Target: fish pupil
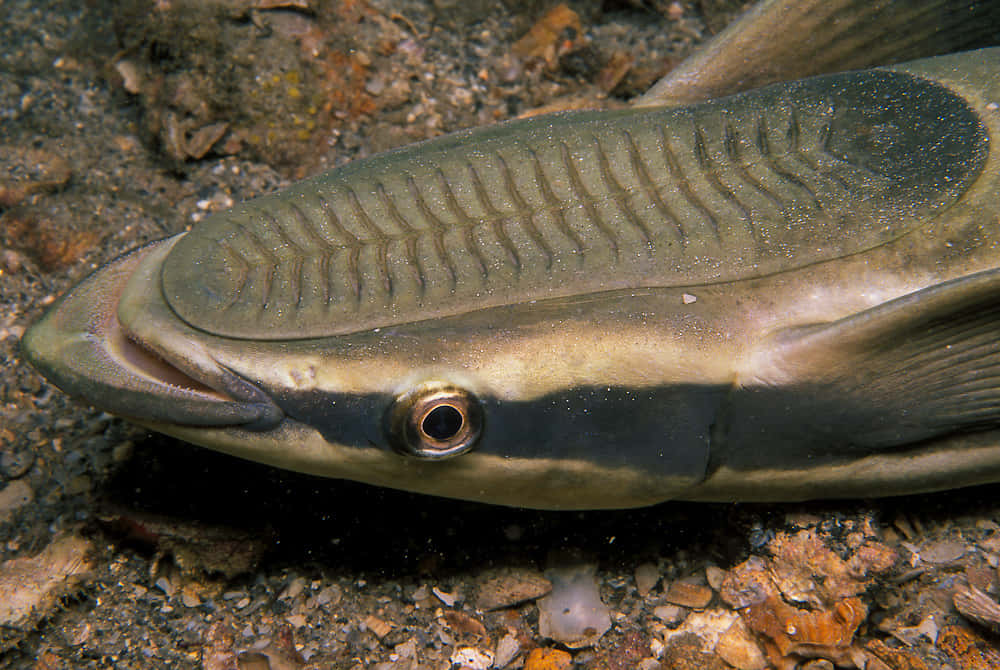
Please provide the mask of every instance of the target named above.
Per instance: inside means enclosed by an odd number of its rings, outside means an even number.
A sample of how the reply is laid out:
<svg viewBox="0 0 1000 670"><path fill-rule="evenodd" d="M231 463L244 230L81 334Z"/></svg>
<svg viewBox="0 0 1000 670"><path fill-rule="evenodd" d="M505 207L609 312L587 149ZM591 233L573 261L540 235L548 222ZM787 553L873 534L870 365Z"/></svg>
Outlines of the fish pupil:
<svg viewBox="0 0 1000 670"><path fill-rule="evenodd" d="M429 437L438 441L444 441L454 438L460 431L464 422L463 414L455 407L448 405L439 405L426 414L421 424L422 431Z"/></svg>

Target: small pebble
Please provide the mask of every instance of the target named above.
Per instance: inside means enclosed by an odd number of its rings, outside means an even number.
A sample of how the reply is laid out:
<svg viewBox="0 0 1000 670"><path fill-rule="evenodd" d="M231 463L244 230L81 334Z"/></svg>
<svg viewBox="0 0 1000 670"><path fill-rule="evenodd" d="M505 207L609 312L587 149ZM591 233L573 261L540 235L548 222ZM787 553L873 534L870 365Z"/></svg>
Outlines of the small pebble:
<svg viewBox="0 0 1000 670"><path fill-rule="evenodd" d="M706 576L706 580L711 588L715 591L719 591L726 576L726 571L716 566L708 566L705 571Z"/></svg>
<svg viewBox="0 0 1000 670"><path fill-rule="evenodd" d="M702 609L706 607L712 599L713 593L711 589L707 586L692 583L679 580L671 583L664 597L668 602L693 609Z"/></svg>
<svg viewBox="0 0 1000 670"><path fill-rule="evenodd" d="M487 638L487 632L483 623L474 617L464 612L455 610L443 611L443 618L453 632L465 638L472 636L481 639Z"/></svg>
<svg viewBox="0 0 1000 670"><path fill-rule="evenodd" d="M748 631L741 620L737 620L720 636L714 651L725 661L738 670L764 670L769 665L759 646L753 637Z"/></svg>
<svg viewBox="0 0 1000 670"><path fill-rule="evenodd" d="M69 634L68 639L71 645L78 646L86 643L91 638L92 632L92 625L88 622L84 622L83 624L70 631ZM37 664L35 667L39 667Z"/></svg>
<svg viewBox="0 0 1000 670"><path fill-rule="evenodd" d="M316 603L322 607L335 606L342 600L343 592L339 585L333 584L321 590L316 596Z"/></svg>
<svg viewBox="0 0 1000 670"><path fill-rule="evenodd" d="M524 670L568 670L572 664L572 656L567 652L557 649L536 648L529 653L524 665Z"/></svg>
<svg viewBox="0 0 1000 670"><path fill-rule="evenodd" d="M376 635L376 637L381 638L385 637L393 628L392 624L372 615L368 615L363 621L364 625Z"/></svg>
<svg viewBox="0 0 1000 670"><path fill-rule="evenodd" d="M411 658L415 657L417 653L417 639L412 637L405 641L396 645L393 648L394 653L402 659Z"/></svg>
<svg viewBox="0 0 1000 670"><path fill-rule="evenodd" d="M653 615L660 620L669 626L673 626L678 624L684 619L687 614L687 609L676 605L661 605L653 609Z"/></svg>
<svg viewBox="0 0 1000 670"><path fill-rule="evenodd" d="M432 592L442 603L449 607L453 607L459 598L456 594L443 591L437 587L432 587Z"/></svg>
<svg viewBox="0 0 1000 670"><path fill-rule="evenodd" d="M16 510L22 507L33 500L34 494L30 485L24 480L19 479L11 482L5 487L0 490L0 521L8 520Z"/></svg>
<svg viewBox="0 0 1000 670"><path fill-rule="evenodd" d="M451 655L450 660L451 663L470 670L486 670L494 665L494 657L492 653L472 647L460 647Z"/></svg>
<svg viewBox="0 0 1000 670"><path fill-rule="evenodd" d="M114 64L115 69L122 78L122 86L129 94L138 94L141 90L143 81L143 77L138 66L133 61L125 60L120 60Z"/></svg>
<svg viewBox="0 0 1000 670"><path fill-rule="evenodd" d="M645 597L654 589L659 582L660 578L660 574L657 566L652 563L643 563L636 567L634 575L638 592L640 596Z"/></svg>
<svg viewBox="0 0 1000 670"><path fill-rule="evenodd" d="M508 634L498 641L495 653L494 662L494 666L498 668L504 668L513 661L520 652L520 645L515 636Z"/></svg>
<svg viewBox="0 0 1000 670"><path fill-rule="evenodd" d="M304 628L307 624L307 620L305 616L300 614L294 614L285 617L285 620L295 628Z"/></svg>
<svg viewBox="0 0 1000 670"><path fill-rule="evenodd" d="M301 577L295 577L278 596L279 599L293 599L299 595L305 588L307 583L305 579Z"/></svg>
<svg viewBox="0 0 1000 670"><path fill-rule="evenodd" d="M35 459L34 453L24 449L13 451L4 451L0 456L0 470L6 478L13 479L17 479L26 474L33 464Z"/></svg>
<svg viewBox="0 0 1000 670"><path fill-rule="evenodd" d="M158 588L166 595L169 597L173 595L175 591L175 587L167 577L161 577L156 580L155 585Z"/></svg>
<svg viewBox="0 0 1000 670"><path fill-rule="evenodd" d="M374 75L366 81L365 89L371 96L378 96L386 89L386 83L384 79L378 75Z"/></svg>
<svg viewBox="0 0 1000 670"><path fill-rule="evenodd" d="M665 645L659 638L653 637L650 642L650 650L654 658L658 659L661 658L665 650Z"/></svg>
<svg viewBox="0 0 1000 670"><path fill-rule="evenodd" d="M196 587L194 584L187 584L182 588L181 595L181 601L184 606L190 608L197 607L202 603Z"/></svg>

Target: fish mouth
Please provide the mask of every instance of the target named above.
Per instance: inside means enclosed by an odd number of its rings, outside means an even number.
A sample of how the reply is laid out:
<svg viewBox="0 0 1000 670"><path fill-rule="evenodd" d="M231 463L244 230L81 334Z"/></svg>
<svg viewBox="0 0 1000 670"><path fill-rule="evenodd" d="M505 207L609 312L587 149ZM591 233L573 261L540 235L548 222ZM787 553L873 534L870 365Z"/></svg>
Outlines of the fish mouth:
<svg viewBox="0 0 1000 670"><path fill-rule="evenodd" d="M213 427L238 426L245 429L266 430L281 421L283 413L264 392L255 385L215 362L163 302L158 269L179 235L131 251L97 271L54 304L43 317L26 331L21 344L24 357L40 372L63 391L107 411L143 423Z"/></svg>

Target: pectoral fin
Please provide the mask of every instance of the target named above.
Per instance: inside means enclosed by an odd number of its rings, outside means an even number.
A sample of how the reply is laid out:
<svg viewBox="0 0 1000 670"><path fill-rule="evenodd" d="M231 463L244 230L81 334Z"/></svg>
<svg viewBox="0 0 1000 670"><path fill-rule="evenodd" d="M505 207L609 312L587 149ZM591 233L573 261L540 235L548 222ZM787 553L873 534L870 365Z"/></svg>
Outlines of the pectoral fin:
<svg viewBox="0 0 1000 670"><path fill-rule="evenodd" d="M991 270L927 288L832 323L792 329L778 334L758 350L751 363L752 371L734 393L728 419L728 445L762 443L769 459L841 461L856 455L898 448L952 434L992 429L1000 426L1000 270Z"/></svg>

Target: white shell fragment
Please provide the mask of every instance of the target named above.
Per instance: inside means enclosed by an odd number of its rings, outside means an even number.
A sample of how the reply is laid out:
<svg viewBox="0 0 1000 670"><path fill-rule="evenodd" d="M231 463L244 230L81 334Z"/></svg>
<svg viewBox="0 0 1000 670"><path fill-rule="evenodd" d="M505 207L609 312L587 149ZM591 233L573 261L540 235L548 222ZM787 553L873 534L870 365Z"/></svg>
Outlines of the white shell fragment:
<svg viewBox="0 0 1000 670"><path fill-rule="evenodd" d="M442 590L435 586L431 589L433 594L444 604L449 607L453 607L460 597L455 593L450 593Z"/></svg>
<svg viewBox="0 0 1000 670"><path fill-rule="evenodd" d="M93 547L89 541L77 535L65 535L56 539L44 549L34 556L11 559L0 563L0 625L6 629L28 631L57 607L60 597L73 593L91 567L91 563L87 557ZM0 657L2 657L4 648L0 639Z"/></svg>
<svg viewBox="0 0 1000 670"><path fill-rule="evenodd" d="M595 643L611 626L610 610L600 599L595 565L581 564L548 570L544 575L552 582L552 593L538 600L539 613L539 631L541 635L572 648L586 647Z"/></svg>
<svg viewBox="0 0 1000 670"><path fill-rule="evenodd" d="M494 665L494 656L490 652L472 647L460 647L454 652L450 658L450 662L464 668L469 668L472 670L486 670Z"/></svg>
<svg viewBox="0 0 1000 670"><path fill-rule="evenodd" d="M520 644L515 636L511 634L506 634L498 643L496 648L494 664L495 668L503 668L510 664L521 651Z"/></svg>
<svg viewBox="0 0 1000 670"><path fill-rule="evenodd" d="M722 609L714 609L701 612L692 612L678 628L666 632L664 640L668 642L673 637L692 633L701 639L703 649L707 652L713 651L721 638L734 624L740 618L737 613Z"/></svg>

